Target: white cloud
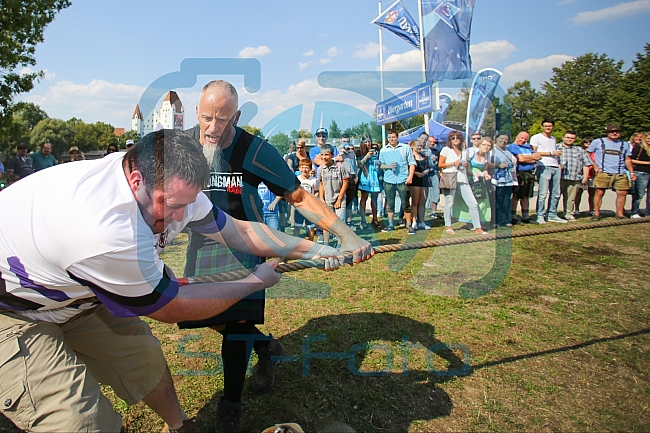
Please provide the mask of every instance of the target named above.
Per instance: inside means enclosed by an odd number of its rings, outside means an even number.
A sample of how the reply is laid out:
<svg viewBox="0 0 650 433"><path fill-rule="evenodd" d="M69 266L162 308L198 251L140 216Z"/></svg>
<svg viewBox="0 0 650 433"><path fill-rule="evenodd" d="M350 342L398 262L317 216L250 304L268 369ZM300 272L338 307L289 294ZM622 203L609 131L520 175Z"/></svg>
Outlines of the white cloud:
<svg viewBox="0 0 650 433"><path fill-rule="evenodd" d="M605 8L597 10L581 12L572 18L571 19L574 25L584 25L606 20L609 21L622 18L635 16L636 15L650 12L650 0L636 0L634 1L621 3Z"/></svg>
<svg viewBox="0 0 650 433"><path fill-rule="evenodd" d="M52 117L66 120L72 117L76 117L91 123L99 121L109 123L116 127L125 127L130 130L131 117L136 104L146 88L139 86L114 83L96 79L87 84L77 84L66 80L58 81L41 94L27 94L24 101L36 103Z"/></svg>
<svg viewBox="0 0 650 433"><path fill-rule="evenodd" d="M361 110L371 116L375 107L375 102L356 93L344 90L320 87L316 79L309 79L290 86L286 91L274 90L252 94L250 98L259 106L259 112L251 122L253 126L263 127L277 115L297 105L303 104L303 111L300 127L311 131L314 103L318 101L327 101L343 103ZM246 93L240 88L240 101L244 101ZM343 126L340 121L338 126Z"/></svg>
<svg viewBox="0 0 650 433"><path fill-rule="evenodd" d="M271 51L269 47L265 45L261 46L255 47L246 47L238 53L238 57L257 57L266 55L270 53Z"/></svg>
<svg viewBox="0 0 650 433"><path fill-rule="evenodd" d="M399 54L392 54L385 60L384 67L385 71L422 71L422 62L420 50L415 49Z"/></svg>
<svg viewBox="0 0 650 433"><path fill-rule="evenodd" d="M327 56L331 58L339 55L342 54L343 51L335 46L333 46L327 50Z"/></svg>
<svg viewBox="0 0 650 433"><path fill-rule="evenodd" d="M310 57L308 56L313 56L315 54L314 51L315 50L310 50L305 52L304 51L303 56Z"/></svg>
<svg viewBox="0 0 650 433"><path fill-rule="evenodd" d="M319 61L320 64L323 65L327 64L331 62L331 58L321 58Z"/></svg>
<svg viewBox="0 0 650 433"><path fill-rule="evenodd" d="M470 52L472 60L472 68L477 71L486 67L493 67L496 62L509 58L511 54L517 50L514 44L506 40L499 40L495 41L484 41L477 44L470 45Z"/></svg>
<svg viewBox="0 0 650 433"><path fill-rule="evenodd" d="M504 89L518 81L529 80L534 88L538 88L543 82L548 80L552 75L552 68L561 66L565 62L573 60L572 56L560 54L556 54L543 58L532 58L507 66L503 71L502 86Z"/></svg>
<svg viewBox="0 0 650 433"><path fill-rule="evenodd" d="M351 56L363 59L367 59L377 57L379 54L379 44L374 42L369 42L366 44L359 44L354 46L355 50ZM386 52L386 47L384 46L382 51Z"/></svg>
<svg viewBox="0 0 650 433"><path fill-rule="evenodd" d="M310 62L299 62L299 70L303 70L307 68L308 67Z"/></svg>

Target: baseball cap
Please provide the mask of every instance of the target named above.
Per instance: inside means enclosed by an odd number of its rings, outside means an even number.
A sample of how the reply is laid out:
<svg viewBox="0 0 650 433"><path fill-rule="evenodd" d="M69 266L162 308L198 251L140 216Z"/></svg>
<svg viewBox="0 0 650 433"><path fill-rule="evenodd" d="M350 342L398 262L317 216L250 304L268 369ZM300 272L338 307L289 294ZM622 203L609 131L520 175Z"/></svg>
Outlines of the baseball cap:
<svg viewBox="0 0 650 433"><path fill-rule="evenodd" d="M329 136L328 135L328 130L326 128L320 127L322 128L318 128L315 133L316 136L321 135Z"/></svg>
<svg viewBox="0 0 650 433"><path fill-rule="evenodd" d="M620 132L621 130L620 126L617 124L608 124L605 130L605 132L609 133L610 132Z"/></svg>
<svg viewBox="0 0 650 433"><path fill-rule="evenodd" d="M130 139L126 141L126 147L129 147L134 145L134 140Z"/></svg>
<svg viewBox="0 0 650 433"><path fill-rule="evenodd" d="M79 152L79 148L76 146L72 146L69 150L69 152L73 152L74 151Z"/></svg>

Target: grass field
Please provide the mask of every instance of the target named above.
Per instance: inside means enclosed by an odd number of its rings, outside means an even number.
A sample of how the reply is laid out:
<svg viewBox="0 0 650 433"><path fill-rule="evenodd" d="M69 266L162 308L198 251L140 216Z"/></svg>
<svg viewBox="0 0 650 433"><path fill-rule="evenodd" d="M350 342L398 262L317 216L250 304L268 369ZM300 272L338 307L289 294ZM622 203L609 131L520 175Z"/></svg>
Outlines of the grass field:
<svg viewBox="0 0 650 433"><path fill-rule="evenodd" d="M245 388L243 432L257 432L277 422L298 422L310 433L330 422L345 422L361 432L518 431L647 431L650 427L650 288L648 280L650 224L636 225L502 241L390 254L378 255L369 262L328 274L315 270L293 273L272 291L267 301L265 333L271 333L285 345L291 358L279 366L273 391L257 397ZM221 336L210 330L179 330L173 325L151 323L154 332L161 340L184 410L197 417L203 431L212 431L217 401L222 391L219 354ZM163 422L142 404L129 408L106 390L123 416L126 431L158 431ZM181 237L167 250L165 261L181 275L186 245ZM439 227L408 237L408 241L440 238L443 229ZM382 243L407 241L405 229L378 236ZM12 430L5 423L0 422L0 431ZM379 242L373 233L365 233L373 242Z"/></svg>

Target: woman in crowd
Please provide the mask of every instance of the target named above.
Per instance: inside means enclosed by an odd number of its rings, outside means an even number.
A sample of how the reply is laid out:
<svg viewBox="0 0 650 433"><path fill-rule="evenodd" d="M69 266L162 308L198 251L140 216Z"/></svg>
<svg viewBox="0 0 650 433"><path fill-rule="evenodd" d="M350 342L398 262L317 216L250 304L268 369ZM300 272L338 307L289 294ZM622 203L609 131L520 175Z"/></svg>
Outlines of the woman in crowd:
<svg viewBox="0 0 650 433"><path fill-rule="evenodd" d="M491 177L487 170L494 167L489 161L492 159L491 154L493 145L491 139L487 138L475 143L474 147L467 149L469 164L468 180L472 189L474 197L477 202L481 223L488 223L492 221L491 202L490 203L492 187L489 183ZM463 200L457 200L455 205L453 214L460 221L468 223L472 223L472 218L467 205Z"/></svg>
<svg viewBox="0 0 650 433"><path fill-rule="evenodd" d="M110 143L107 147L106 152L104 156L108 155L112 153L119 152L119 149L117 144L115 143Z"/></svg>
<svg viewBox="0 0 650 433"><path fill-rule="evenodd" d="M447 145L442 151L440 155L439 166L442 170L443 175L451 181L455 179L456 183L455 188L442 188L447 185L440 185L445 195L444 219L447 233L451 235L455 233L452 227L451 213L454 203L454 199L458 190L463 199L468 206L474 230L476 234L481 234L485 233L481 227L478 205L470 187L468 183L468 178L466 172L469 162L467 162L467 153L465 148L463 135L460 132L454 131L448 134ZM441 179L441 182L446 182L448 179Z"/></svg>
<svg viewBox="0 0 650 433"><path fill-rule="evenodd" d="M516 169L517 159L507 148L508 140L498 140L492 156L492 160L494 167L494 173L492 177L492 183L495 187L494 212L494 222L497 227L501 226L512 227L511 210L512 206L513 186L517 186L517 178ZM481 144L488 138L484 138Z"/></svg>
<svg viewBox="0 0 650 433"><path fill-rule="evenodd" d="M293 140L289 145L287 155L286 153L283 157L288 166L295 172L299 170L298 165L299 159L296 153L296 144Z"/></svg>
<svg viewBox="0 0 650 433"><path fill-rule="evenodd" d="M411 197L412 213L413 211L412 226L413 230L421 229L428 230L432 228L424 223L425 211L425 205L428 193L430 168L427 155L424 153L425 149L425 142L428 137L427 135L424 140L418 139L409 143L412 149L416 164L415 170L412 182L409 186Z"/></svg>
<svg viewBox="0 0 650 433"><path fill-rule="evenodd" d="M594 165L590 166L587 184L588 194L588 201L589 213L593 216L594 208L594 198L596 194L596 189L594 185L595 172L594 168L595 164L595 157L593 153L588 153ZM575 204L575 208L577 212L579 212L582 194L584 190L580 184L576 192ZM582 145L583 149L587 150L593 140L593 137L587 137L582 140Z"/></svg>
<svg viewBox="0 0 650 433"><path fill-rule="evenodd" d="M650 182L650 133L646 133L642 135L642 142L633 149L632 154L632 161L635 174L637 178L634 186L632 203L631 218L640 218L640 210L641 200L646 196L646 203L645 216L649 216L650 207L649 209L650 195L646 195L650 192L649 188Z"/></svg>
<svg viewBox="0 0 650 433"><path fill-rule="evenodd" d="M366 134L361 137L360 153L361 157L359 161L360 174L358 188L361 192L359 209L361 217L361 229L367 228L365 213L366 209L366 204L369 193L371 199L370 203L372 212L372 220L371 224L376 228L381 228L377 216L377 203L378 195L381 190L379 178L379 148L378 144L372 143L371 137Z"/></svg>
<svg viewBox="0 0 650 433"><path fill-rule="evenodd" d="M635 132L631 137L629 141L631 148L634 149L640 145L642 144L643 138L643 133L639 132Z"/></svg>

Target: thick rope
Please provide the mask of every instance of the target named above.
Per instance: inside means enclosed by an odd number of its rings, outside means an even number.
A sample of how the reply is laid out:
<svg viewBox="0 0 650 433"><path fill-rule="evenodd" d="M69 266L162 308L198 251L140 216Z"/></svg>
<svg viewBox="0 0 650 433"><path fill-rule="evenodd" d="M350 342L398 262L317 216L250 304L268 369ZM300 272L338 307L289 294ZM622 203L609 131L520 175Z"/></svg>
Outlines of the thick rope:
<svg viewBox="0 0 650 433"><path fill-rule="evenodd" d="M498 229L493 233L461 237L447 238L436 240L379 246L374 248L375 254L439 247L491 241L502 239L526 237L610 227L615 227L635 224L650 223L650 217L636 219L617 219L581 224L569 224L544 228L525 230ZM211 275L182 278L178 280L180 285L200 283L233 281L244 278L252 272L246 269L232 271ZM324 269L324 259L316 260L300 260L289 263L282 263L275 270L280 273L286 273L311 268ZM346 254L346 262L352 263L352 254Z"/></svg>

